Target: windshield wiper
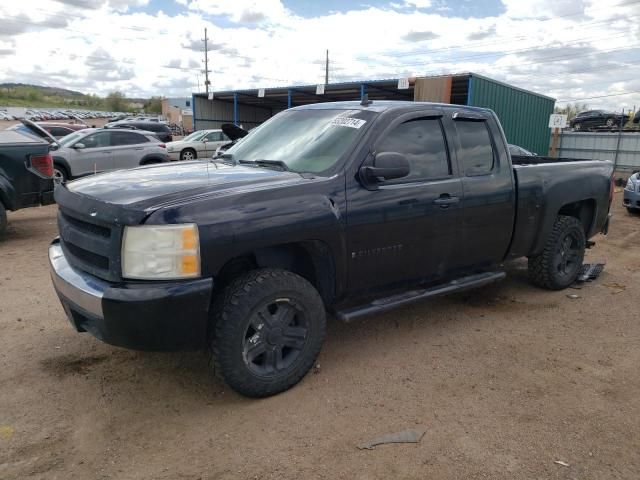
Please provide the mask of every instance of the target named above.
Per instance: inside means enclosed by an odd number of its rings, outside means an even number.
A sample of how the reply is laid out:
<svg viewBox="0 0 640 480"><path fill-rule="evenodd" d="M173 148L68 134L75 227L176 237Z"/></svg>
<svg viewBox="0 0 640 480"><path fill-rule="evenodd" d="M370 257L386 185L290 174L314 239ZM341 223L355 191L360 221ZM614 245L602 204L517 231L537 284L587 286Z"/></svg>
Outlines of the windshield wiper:
<svg viewBox="0 0 640 480"><path fill-rule="evenodd" d="M237 163L244 164L254 164L258 166L269 167L278 167L284 171L290 171L290 170L285 162L278 160L274 160L261 159L252 161L246 160L241 160Z"/></svg>

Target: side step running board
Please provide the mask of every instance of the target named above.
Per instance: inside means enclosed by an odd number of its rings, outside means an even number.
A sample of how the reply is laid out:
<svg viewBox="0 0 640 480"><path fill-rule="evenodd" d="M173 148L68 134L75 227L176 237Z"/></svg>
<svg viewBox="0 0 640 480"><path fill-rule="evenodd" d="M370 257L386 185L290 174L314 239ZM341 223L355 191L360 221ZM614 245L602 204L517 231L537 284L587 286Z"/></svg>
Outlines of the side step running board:
<svg viewBox="0 0 640 480"><path fill-rule="evenodd" d="M350 322L362 317L384 312L405 305L429 298L458 292L482 286L502 279L506 277L505 272L500 271L498 272L487 272L468 276L457 279L445 284L438 285L427 289L413 290L390 296L378 299L368 304L351 308L344 310L334 312L337 318L345 322Z"/></svg>

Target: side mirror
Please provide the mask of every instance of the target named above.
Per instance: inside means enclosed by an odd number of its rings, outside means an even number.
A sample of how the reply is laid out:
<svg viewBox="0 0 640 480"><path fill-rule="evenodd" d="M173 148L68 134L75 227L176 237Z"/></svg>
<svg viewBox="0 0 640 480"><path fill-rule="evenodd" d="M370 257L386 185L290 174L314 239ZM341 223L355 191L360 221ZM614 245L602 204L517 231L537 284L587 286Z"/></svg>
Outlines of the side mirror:
<svg viewBox="0 0 640 480"><path fill-rule="evenodd" d="M366 181L377 182L405 177L409 175L410 171L410 165L405 155L397 152L383 152L376 155L374 159L373 166L362 166L361 173Z"/></svg>
<svg viewBox="0 0 640 480"><path fill-rule="evenodd" d="M73 145L74 150L75 149L82 149L86 148L85 144L81 143L77 143Z"/></svg>

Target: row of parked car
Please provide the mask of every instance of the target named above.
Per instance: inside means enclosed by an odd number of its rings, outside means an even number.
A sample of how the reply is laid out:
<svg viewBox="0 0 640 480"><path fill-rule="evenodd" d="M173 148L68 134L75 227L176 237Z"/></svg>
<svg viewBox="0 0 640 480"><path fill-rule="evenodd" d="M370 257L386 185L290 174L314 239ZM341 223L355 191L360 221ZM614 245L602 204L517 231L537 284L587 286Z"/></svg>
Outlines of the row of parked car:
<svg viewBox="0 0 640 480"><path fill-rule="evenodd" d="M26 121L8 128L30 136L36 135L50 143L54 180L61 183L87 175L112 170L131 168L143 165L171 161L210 158L223 147L244 136L247 132L233 125L225 125L226 133L219 129L198 131L179 141L174 142L170 128L164 123L156 121L144 121L136 119L132 121L122 120L108 123L103 128L89 128L85 125Z"/></svg>
<svg viewBox="0 0 640 480"><path fill-rule="evenodd" d="M106 118L122 116L127 115L122 112L112 112L94 111L74 109L49 109L45 110L37 109L27 109L24 116L19 117L34 121L60 120L83 119ZM0 120L18 120L19 118L12 116L7 109L0 108Z"/></svg>
<svg viewBox="0 0 640 480"><path fill-rule="evenodd" d="M142 120L136 117L130 121L125 119L108 123L103 128L92 128L82 124L51 122L33 122L27 119L0 132L0 237L7 226L6 211L47 204L53 202L53 189L55 184L97 173L172 161L210 158L224 150L249 133L241 128L228 123L220 129L198 131L179 141L174 142L169 127L163 122Z"/></svg>

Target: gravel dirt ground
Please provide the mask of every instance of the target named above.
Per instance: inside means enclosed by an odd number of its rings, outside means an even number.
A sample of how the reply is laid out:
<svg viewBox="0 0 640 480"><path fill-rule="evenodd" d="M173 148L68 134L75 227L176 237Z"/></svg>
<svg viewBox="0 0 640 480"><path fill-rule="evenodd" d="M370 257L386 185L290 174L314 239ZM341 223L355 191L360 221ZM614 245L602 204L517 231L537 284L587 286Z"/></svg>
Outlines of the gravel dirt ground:
<svg viewBox="0 0 640 480"><path fill-rule="evenodd" d="M548 292L529 285L524 261L508 265L508 280L475 291L429 301L349 325L330 320L328 336L317 366L295 389L262 401L240 397L212 377L208 357L200 353L140 353L112 347L71 330L51 286L46 259L47 245L56 234L55 206L24 210L11 215L8 235L0 246L0 479L298 479L302 478L353 479L640 479L640 323L637 318L640 287L640 215L630 215L620 207L621 193L617 193L610 236L596 236L597 246L587 253L588 260L608 262L602 277L578 290ZM423 426L427 432L419 444L381 445L370 451L355 446L380 435Z"/></svg>

